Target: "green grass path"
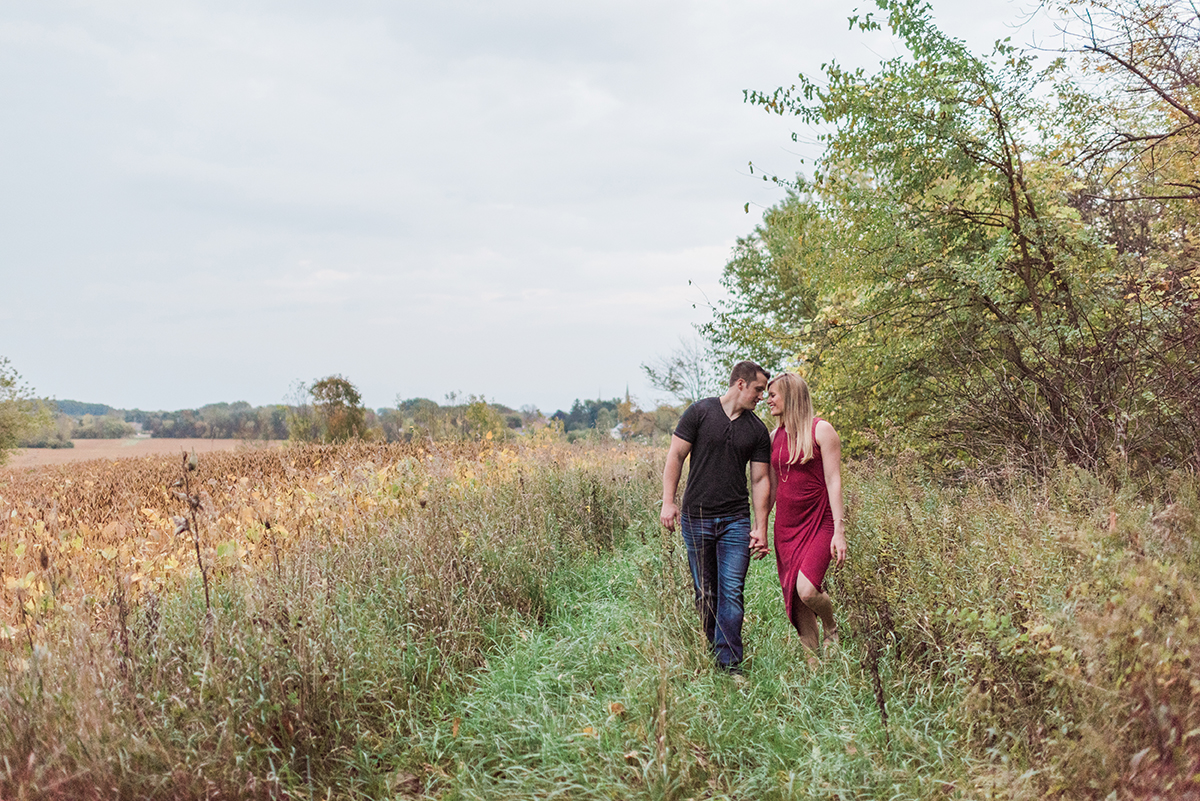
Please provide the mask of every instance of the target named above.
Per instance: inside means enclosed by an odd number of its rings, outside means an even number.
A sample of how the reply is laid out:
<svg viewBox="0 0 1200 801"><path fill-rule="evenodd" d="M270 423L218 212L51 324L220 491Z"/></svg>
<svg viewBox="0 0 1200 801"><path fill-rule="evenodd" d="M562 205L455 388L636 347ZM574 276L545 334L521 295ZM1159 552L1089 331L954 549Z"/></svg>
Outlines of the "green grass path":
<svg viewBox="0 0 1200 801"><path fill-rule="evenodd" d="M887 745L868 677L859 664L853 638L815 670L806 663L798 639L784 617L773 560L753 562L747 588L747 672L744 681L713 671L697 629L683 547L668 539L647 544L634 540L625 550L587 560L552 586L552 614L544 627L507 633L497 644L496 653L466 694L451 694L439 728L419 734L421 751L436 764L453 767L431 789L443 798L720 798L757 799L958 797L965 794L966 765L955 746L947 702L884 672L890 700L891 744Z"/></svg>

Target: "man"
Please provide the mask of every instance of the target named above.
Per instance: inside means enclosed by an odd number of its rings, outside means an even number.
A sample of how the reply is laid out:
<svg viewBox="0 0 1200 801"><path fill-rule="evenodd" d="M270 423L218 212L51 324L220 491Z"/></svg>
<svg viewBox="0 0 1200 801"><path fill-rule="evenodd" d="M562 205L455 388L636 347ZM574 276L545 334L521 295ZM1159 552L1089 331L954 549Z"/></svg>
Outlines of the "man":
<svg viewBox="0 0 1200 801"><path fill-rule="evenodd" d="M671 532L679 520L689 559L697 605L708 640L722 669L739 675L743 654L744 585L752 550L758 559L767 553L767 524L769 496L770 439L766 426L753 412L768 386L769 373L754 362L743 361L734 366L726 394L697 401L685 411L674 432L663 475L662 524ZM690 455L691 463L681 511L675 500L684 461ZM755 518L751 526L746 476L746 463L750 463Z"/></svg>

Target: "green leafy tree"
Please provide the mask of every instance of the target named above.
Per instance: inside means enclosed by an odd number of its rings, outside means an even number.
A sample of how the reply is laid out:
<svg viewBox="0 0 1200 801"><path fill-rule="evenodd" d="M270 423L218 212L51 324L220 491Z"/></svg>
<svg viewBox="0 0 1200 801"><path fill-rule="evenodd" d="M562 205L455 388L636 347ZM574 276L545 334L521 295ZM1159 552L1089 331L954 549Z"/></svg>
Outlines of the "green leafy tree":
<svg viewBox="0 0 1200 801"><path fill-rule="evenodd" d="M488 402L484 396L471 394L462 399L459 393L453 392L446 396L447 404L443 406L426 398L403 399L397 398L395 409L380 410L379 417L382 435L390 441L430 440L434 441L493 440L505 439L511 436L512 430L522 427L525 421L523 415L502 405ZM534 415L541 417L534 408Z"/></svg>
<svg viewBox="0 0 1200 801"><path fill-rule="evenodd" d="M853 447L917 448L958 460L990 460L1003 455L1094 464L1115 453L1143 462L1195 460L1200 440L1195 337L1196 282L1177 274L1163 287L1163 270L1131 254L1121 254L1079 210L1084 171L1061 156L1075 132L1061 122L1072 106L1053 102L1063 63L1038 71L1032 58L1001 41L983 58L935 27L927 4L906 0L876 0L887 21L866 14L850 18L864 32L886 25L907 50L872 72L827 64L821 82L802 76L794 87L747 95L749 101L817 128L825 150L811 178L789 182L790 194L738 248L723 277L730 295L706 330L717 347L740 351L806 372Z"/></svg>
<svg viewBox="0 0 1200 801"><path fill-rule="evenodd" d="M46 413L41 416L41 423L30 429L27 429L18 442L18 446L24 448L47 448L54 449L74 447L71 436L76 424L75 419L63 414L56 414L51 411L52 403L46 403Z"/></svg>
<svg viewBox="0 0 1200 801"><path fill-rule="evenodd" d="M332 375L317 381L308 389L319 423L322 439L331 442L341 442L364 437L367 432L365 421L365 412L359 391L349 380L339 375Z"/></svg>
<svg viewBox="0 0 1200 801"><path fill-rule="evenodd" d="M436 440L449 438L451 429L449 414L435 401L429 399L421 398L409 401L401 407L408 409L411 415L411 431L420 433L425 438Z"/></svg>
<svg viewBox="0 0 1200 801"><path fill-rule="evenodd" d="M463 434L466 438L474 440L498 440L506 438L509 433L509 426L503 414L493 405L488 403L484 396L470 395L463 414L464 424Z"/></svg>
<svg viewBox="0 0 1200 801"><path fill-rule="evenodd" d="M10 451L14 448L25 434L34 432L39 428L50 424L50 416L44 404L33 397L32 391L22 380L7 358L0 356L0 465L6 462Z"/></svg>
<svg viewBox="0 0 1200 801"><path fill-rule="evenodd" d="M131 437L136 433L134 427L119 416L112 414L98 416L84 415L80 422L75 426L71 433L73 439L117 439Z"/></svg>
<svg viewBox="0 0 1200 801"><path fill-rule="evenodd" d="M190 410L148 412L133 410L125 413L125 420L142 424L142 429L155 437L181 438L202 437L226 439L285 439L289 436L288 422L289 408L284 405L253 407L246 401L214 403ZM306 391L300 402L305 406L309 399Z"/></svg>
<svg viewBox="0 0 1200 801"><path fill-rule="evenodd" d="M567 433L597 429L601 425L607 424L610 429L619 419L619 408L622 401L619 397L608 400L590 399L585 401L575 400L570 411L566 412L558 409L549 419L561 421ZM603 412L608 412L603 421L599 420Z"/></svg>

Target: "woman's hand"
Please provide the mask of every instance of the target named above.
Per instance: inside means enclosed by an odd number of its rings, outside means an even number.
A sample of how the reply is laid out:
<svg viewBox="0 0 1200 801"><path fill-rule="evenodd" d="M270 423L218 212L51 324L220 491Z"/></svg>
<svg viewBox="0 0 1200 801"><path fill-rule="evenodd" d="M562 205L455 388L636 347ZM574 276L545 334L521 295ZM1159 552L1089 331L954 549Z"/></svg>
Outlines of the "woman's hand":
<svg viewBox="0 0 1200 801"><path fill-rule="evenodd" d="M842 565L846 558L847 554L847 543L844 532L838 531L833 536L830 547L831 557L835 559L838 567Z"/></svg>

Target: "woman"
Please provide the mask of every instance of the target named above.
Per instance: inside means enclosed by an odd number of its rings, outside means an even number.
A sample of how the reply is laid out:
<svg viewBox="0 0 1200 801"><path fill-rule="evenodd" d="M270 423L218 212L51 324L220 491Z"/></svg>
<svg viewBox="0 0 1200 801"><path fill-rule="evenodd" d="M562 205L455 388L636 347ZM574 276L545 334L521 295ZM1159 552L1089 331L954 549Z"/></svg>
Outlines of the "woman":
<svg viewBox="0 0 1200 801"><path fill-rule="evenodd" d="M811 398L807 384L799 375L784 373L773 378L768 387L768 408L780 423L773 433L770 478L771 499L775 506L774 538L778 570L788 616L805 646L815 652L819 649L817 618L821 621L827 646L836 646L839 638L830 598L823 590L823 580L832 558L840 566L846 558L847 548L844 527L844 508L840 468L841 442L832 424L813 416Z"/></svg>

